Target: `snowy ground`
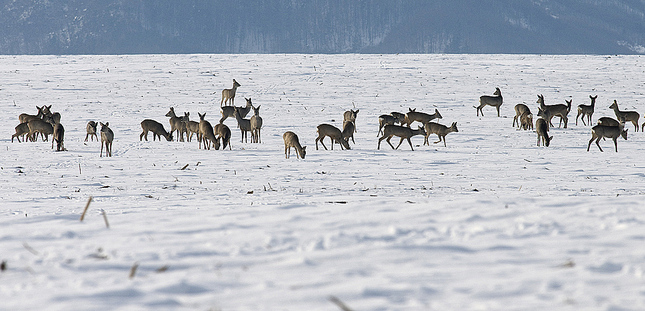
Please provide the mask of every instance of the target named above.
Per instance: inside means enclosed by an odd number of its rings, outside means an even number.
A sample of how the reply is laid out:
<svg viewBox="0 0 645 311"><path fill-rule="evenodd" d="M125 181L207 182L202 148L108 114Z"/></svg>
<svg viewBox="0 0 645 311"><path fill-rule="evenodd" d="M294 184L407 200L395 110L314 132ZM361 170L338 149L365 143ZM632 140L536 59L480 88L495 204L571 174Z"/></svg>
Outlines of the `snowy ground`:
<svg viewBox="0 0 645 311"><path fill-rule="evenodd" d="M576 105L589 103L589 95L598 95L595 118L614 115L608 106L616 99L621 109L645 112L645 58L638 56L444 55L141 55L133 56L0 56L0 91L3 110L0 125L0 201L0 258L7 266L0 274L0 310L341 310L328 299L333 295L355 310L645 310L645 212L645 135L629 126L629 141L620 140L616 154L611 141L601 142L603 153L594 145L586 152L591 126L575 125ZM234 78L240 83L235 104L242 105L246 96L261 107L264 125L261 144L241 143L234 118L225 121L233 131L233 150L199 150L196 142L139 142L140 122L149 117L168 126L169 106L196 119L200 111L214 124L219 120L220 90L231 87ZM447 145L422 146L423 138L414 136L415 152L405 143L396 151L383 143L377 151L377 116L394 111L407 112L408 108L431 112L438 108L446 125L456 121L460 132L448 134ZM552 128L553 141L549 148L536 146L536 132L512 129L513 105L524 102L537 114L536 94L544 94L547 105L573 100L569 129ZM68 152L53 152L49 142L24 143L10 142L20 114L46 104L62 114ZM360 108L353 150L315 150L316 125L327 122L340 127L344 110ZM115 135L113 158L99 158L99 142L84 142L86 122L92 120L110 123ZM281 134L288 130L296 132L309 152L305 160L285 159ZM474 108L480 95L492 93L499 86L504 96L501 119L490 106L478 118ZM89 197L94 197L84 221L78 221Z"/></svg>

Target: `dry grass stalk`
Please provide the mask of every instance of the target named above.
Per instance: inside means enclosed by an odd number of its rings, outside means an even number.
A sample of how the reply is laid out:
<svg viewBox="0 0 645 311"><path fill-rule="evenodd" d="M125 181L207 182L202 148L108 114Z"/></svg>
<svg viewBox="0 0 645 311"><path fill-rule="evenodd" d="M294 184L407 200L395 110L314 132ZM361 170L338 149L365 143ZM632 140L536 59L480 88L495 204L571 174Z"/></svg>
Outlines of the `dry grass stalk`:
<svg viewBox="0 0 645 311"><path fill-rule="evenodd" d="M81 223L83 221L90 204L93 198L91 195L88 199L88 200L86 204L83 212L80 218Z"/></svg>
<svg viewBox="0 0 645 311"><path fill-rule="evenodd" d="M129 277L131 279L133 279L136 273L137 269L139 265L138 262L135 262L133 266L131 267Z"/></svg>
<svg viewBox="0 0 645 311"><path fill-rule="evenodd" d="M110 227L107 217L105 210L101 209L101 210L105 224L106 224L106 228L108 228L109 230Z"/></svg>
<svg viewBox="0 0 645 311"><path fill-rule="evenodd" d="M329 302L330 301L340 308L343 311L354 311L351 309L347 306L338 298L334 296L330 296L329 298Z"/></svg>

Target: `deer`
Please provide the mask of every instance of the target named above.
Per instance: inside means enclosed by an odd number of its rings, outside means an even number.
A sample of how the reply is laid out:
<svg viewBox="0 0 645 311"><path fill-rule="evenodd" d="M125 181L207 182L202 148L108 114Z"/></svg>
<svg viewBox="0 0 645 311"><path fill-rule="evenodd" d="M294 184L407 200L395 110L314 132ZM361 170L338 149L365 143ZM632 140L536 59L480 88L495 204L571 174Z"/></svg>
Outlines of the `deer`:
<svg viewBox="0 0 645 311"><path fill-rule="evenodd" d="M618 152L617 145L617 141L618 137L622 137L623 139L627 140L627 129L624 129L624 123L619 123L619 126L614 126L596 125L591 129L592 137L589 141L587 150L589 153L591 143L595 140L596 144L601 152L604 152L599 144L600 138L610 138L613 140L615 147L615 151Z"/></svg>
<svg viewBox="0 0 645 311"><path fill-rule="evenodd" d="M242 118L245 118L253 107L251 98L245 98L246 102L246 106L242 107L228 106L221 107L221 111L222 117L219 122L219 123L223 123L228 117L232 117L234 118L235 109L239 109L240 110L240 114Z"/></svg>
<svg viewBox="0 0 645 311"><path fill-rule="evenodd" d="M412 123L415 121L422 123L422 125L434 119L442 119L442 116L436 108L434 114L429 114L421 112L417 112L415 107L415 109L409 108L409 112L405 114L404 120L401 125L407 124L407 127L410 128Z"/></svg>
<svg viewBox="0 0 645 311"><path fill-rule="evenodd" d="M220 123L215 125L213 129L214 133L214 134L218 140L221 139L221 146L223 151L227 145L229 146L229 150L233 150L232 149L230 142L231 136L231 131L229 127L222 123Z"/></svg>
<svg viewBox="0 0 645 311"><path fill-rule="evenodd" d="M106 157L112 157L112 146L114 137L114 133L113 132L109 127L109 122L104 123L100 122L101 128L100 130L101 134L101 144L100 157L104 156L103 155L103 147L105 144L105 153Z"/></svg>
<svg viewBox="0 0 645 311"><path fill-rule="evenodd" d="M179 117L176 115L173 107L170 107L170 108L169 112L164 116L169 117L170 128L171 126L170 133L174 134L175 130L177 132L178 140L179 141L183 142L184 140L183 133L184 135L185 125L184 121L187 120L187 116L186 112L183 117Z"/></svg>
<svg viewBox="0 0 645 311"><path fill-rule="evenodd" d="M18 118L20 123L28 123L29 121L43 119L44 115L43 112L43 108L46 106L40 107L36 106L36 108L38 111L37 115L31 115L26 113L20 114Z"/></svg>
<svg viewBox="0 0 645 311"><path fill-rule="evenodd" d="M56 142L57 146L56 151L65 151L64 144L64 133L65 131L63 125L60 123L56 123L54 126L53 136L52 141L52 148L53 150L54 142Z"/></svg>
<svg viewBox="0 0 645 311"><path fill-rule="evenodd" d="M24 141L26 141L25 135L29 133L29 130L28 123L19 123L15 128L15 134L12 135L12 144L15 136L19 143L20 141L21 143L20 138L22 136Z"/></svg>
<svg viewBox="0 0 645 311"><path fill-rule="evenodd" d="M53 125L49 122L39 119L35 119L37 120L32 120L27 123L29 130L29 136L31 141L36 141L38 132L42 137L43 141L48 141L48 136L53 134Z"/></svg>
<svg viewBox="0 0 645 311"><path fill-rule="evenodd" d="M86 126L86 133L85 142L87 142L89 137L93 141L95 137L97 140L98 141L99 140L97 134L97 127L98 123L94 121L89 121Z"/></svg>
<svg viewBox="0 0 645 311"><path fill-rule="evenodd" d="M586 116L589 124L590 126L592 121L592 116L594 112L595 108L595 103L598 96L591 96L590 94L589 99L590 97L591 101L590 105L586 105L582 104L578 105L577 112L576 121L576 125L578 125L578 117L582 116L581 118L583 125L587 125L585 122L585 118Z"/></svg>
<svg viewBox="0 0 645 311"><path fill-rule="evenodd" d="M567 128L568 120L567 116L571 109L572 100L565 100L567 105L562 104L550 105L544 105L544 96L540 94L538 97L537 103L538 103L540 108L548 117L544 118L548 121L550 127L554 126L550 120L555 116L560 117L560 121L559 128L562 124L562 121L564 121L564 128ZM540 114L537 115L540 116Z"/></svg>
<svg viewBox="0 0 645 311"><path fill-rule="evenodd" d="M230 89L226 89L222 90L222 96L220 106L222 107L228 103L230 103L230 106L234 106L234 100L236 92L236 89L241 86L234 78L233 81L233 87Z"/></svg>
<svg viewBox="0 0 645 311"><path fill-rule="evenodd" d="M285 147L285 157L287 160L290 156L290 151L293 146L296 151L297 158L301 158L304 159L306 155L306 146L301 146L297 135L294 132L288 131L283 134L283 138Z"/></svg>
<svg viewBox="0 0 645 311"><path fill-rule="evenodd" d="M377 134L377 138L381 133L382 135L382 130L385 125L393 125L397 123L401 124L405 119L405 115L403 114L399 114L403 117L401 119L398 115L394 115L398 113L393 112L392 114L388 115L384 114L379 116L379 129Z"/></svg>
<svg viewBox="0 0 645 311"><path fill-rule="evenodd" d="M237 121L238 125L239 129L240 127L242 137L241 142L245 142L245 140L248 144L248 134L251 130L251 124L250 119L244 119L241 115L239 109L236 107L234 115Z"/></svg>
<svg viewBox="0 0 645 311"><path fill-rule="evenodd" d="M161 123L151 119L146 119L141 122L142 132L140 135L140 142L145 138L146 141L148 141L148 132L153 132L153 142L158 137L161 142L162 135L168 141L172 141L173 139L172 133L166 131Z"/></svg>
<svg viewBox="0 0 645 311"><path fill-rule="evenodd" d="M183 121L184 125L182 125L182 129L185 129L186 136L186 140L189 142L193 141L192 140L193 134L197 134L198 143L199 141L200 143L201 139L199 132L199 123L195 121L191 121L189 115L190 115L189 111L184 113Z"/></svg>
<svg viewBox="0 0 645 311"><path fill-rule="evenodd" d="M477 117L481 111L481 115L484 116L483 111L482 109L487 105L491 106L496 108L498 115L499 118L500 116L500 108L503 103L503 99L501 91L497 86L496 89L492 96L488 95L484 95L480 96L479 102L480 104L479 106L475 107L477 111Z"/></svg>
<svg viewBox="0 0 645 311"><path fill-rule="evenodd" d="M613 118L609 117L602 117L597 120L597 124L599 125L612 126L618 126L621 122ZM624 123L624 119L621 119L622 123Z"/></svg>
<svg viewBox="0 0 645 311"><path fill-rule="evenodd" d="M318 144L319 140L325 150L328 150L323 141L324 137L330 137L331 141L331 150L333 150L334 143L339 143L341 146L341 151L343 148L349 150L351 149L347 141L342 138L342 132L336 127L332 125L328 124L320 124L317 129L318 136L315 141L316 145L316 150L318 150Z"/></svg>
<svg viewBox="0 0 645 311"><path fill-rule="evenodd" d="M252 143L261 143L261 130L263 123L263 119L259 116L260 105L256 107L253 107L254 115L251 117L250 122L251 129Z"/></svg>
<svg viewBox="0 0 645 311"><path fill-rule="evenodd" d="M524 130L533 130L533 114L529 112L525 112L520 116L520 120L521 128Z"/></svg>
<svg viewBox="0 0 645 311"><path fill-rule="evenodd" d="M43 107L43 119L50 119L52 124L55 124L60 123L61 117L60 113L56 112L52 113L51 110L52 105L46 106L45 104Z"/></svg>
<svg viewBox="0 0 645 311"><path fill-rule="evenodd" d="M638 123L640 116L639 112L633 111L620 111L616 100L614 100L612 104L609 108L614 110L616 117L620 120L624 118L625 122L630 121L635 127L635 131L638 132L639 130Z"/></svg>
<svg viewBox="0 0 645 311"><path fill-rule="evenodd" d="M347 121L344 125L344 127L341 133L342 139L349 143L349 139L351 138L353 143L355 144L354 137L355 127L354 122L350 121Z"/></svg>
<svg viewBox="0 0 645 311"><path fill-rule="evenodd" d="M530 110L528 106L524 104L518 104L514 106L514 110L516 114L513 119L513 126L514 128L517 123L518 128L521 128L521 116L526 113L531 114Z"/></svg>
<svg viewBox="0 0 645 311"><path fill-rule="evenodd" d="M204 149L210 150L211 146L211 142L213 144L215 149L218 150L220 146L219 144L219 140L215 137L214 133L214 129L211 125L205 118L206 113L203 114L199 113L198 114L200 118L199 129L200 127L201 141L199 147L201 149L203 143Z"/></svg>
<svg viewBox="0 0 645 311"><path fill-rule="evenodd" d="M377 149L380 150L380 145L382 140L386 139L387 143L394 149L398 149L402 143L404 139L407 139L412 151L414 151L410 138L416 135L421 135L425 136L426 132L424 128L420 126L415 130L408 127L403 126L391 125L385 125L383 132L383 137L379 138L378 145ZM396 148L392 145L390 141L393 136L396 136L401 138L399 143Z"/></svg>
<svg viewBox="0 0 645 311"><path fill-rule="evenodd" d="M551 141L553 137L554 136L548 136L548 134L549 128L548 123L545 119L541 118L537 119L535 125L537 136L537 145L539 148L541 142L545 147L549 147Z"/></svg>
<svg viewBox="0 0 645 311"><path fill-rule="evenodd" d="M353 110L350 109L350 110L344 112L343 117L343 127L344 129L347 122L351 122L354 123L354 131L356 131L355 123L357 116L358 112L359 114L359 109Z"/></svg>
<svg viewBox="0 0 645 311"><path fill-rule="evenodd" d="M425 132L426 132L424 141L424 145L429 145L428 138L431 134L436 134L440 140L434 142L435 144L441 142L443 139L444 147L447 147L445 138L447 134L454 132L458 132L457 123L454 121L450 127L437 123L432 122L427 122L424 126Z"/></svg>

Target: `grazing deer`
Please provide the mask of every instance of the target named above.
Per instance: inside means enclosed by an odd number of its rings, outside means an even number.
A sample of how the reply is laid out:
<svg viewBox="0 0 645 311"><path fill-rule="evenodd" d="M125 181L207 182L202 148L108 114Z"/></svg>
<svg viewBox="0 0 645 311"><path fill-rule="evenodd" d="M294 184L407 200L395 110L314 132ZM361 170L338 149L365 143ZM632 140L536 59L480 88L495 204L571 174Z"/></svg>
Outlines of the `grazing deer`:
<svg viewBox="0 0 645 311"><path fill-rule="evenodd" d="M87 142L89 137L93 141L95 137L97 140L98 141L99 140L97 134L97 122L93 121L89 121L86 126L86 133L85 142Z"/></svg>
<svg viewBox="0 0 645 311"><path fill-rule="evenodd" d="M589 105L583 105L585 104L578 105L576 120L576 125L578 125L578 117L582 115L581 119L583 123L583 125L587 125L585 122L585 118L586 116L589 124L590 126L592 121L592 116L594 112L595 108L595 103L598 96L591 96L590 94L589 98L591 99L591 104Z"/></svg>
<svg viewBox="0 0 645 311"><path fill-rule="evenodd" d="M211 150L211 143L213 144L215 149L218 150L220 146L219 141L215 136L214 129L209 122L204 119L206 114L206 113L203 114L199 113L198 114L200 118L199 129L200 127L201 141L199 147L201 149L203 143L205 149Z"/></svg>
<svg viewBox="0 0 645 311"><path fill-rule="evenodd" d="M263 124L263 120L262 119L259 115L260 106L256 106L258 107L253 107L254 113L250 120L252 143L261 143L261 129Z"/></svg>
<svg viewBox="0 0 645 311"><path fill-rule="evenodd" d="M147 142L148 140L148 133L149 131L153 133L153 142L158 137L161 142L162 135L168 141L173 141L172 133L167 132L164 128L162 124L154 120L146 119L141 122L142 132L140 135L140 142L144 137Z"/></svg>
<svg viewBox="0 0 645 311"><path fill-rule="evenodd" d="M421 112L416 112L416 108L414 109L409 108L409 112L405 114L405 116L404 121L400 124L402 125L407 124L408 129L414 121L419 121L422 125L434 119L441 119L442 117L436 108L434 114L429 114Z"/></svg>
<svg viewBox="0 0 645 311"><path fill-rule="evenodd" d="M175 130L177 132L178 140L179 141L183 142L184 140L183 133L184 135L185 125L184 120L188 120L186 112L183 117L179 117L176 115L173 107L170 107L170 108L169 112L164 116L169 117L170 128L171 126L170 133L174 134Z"/></svg>
<svg viewBox="0 0 645 311"><path fill-rule="evenodd" d="M239 109L236 107L234 115L237 121L239 129L240 127L242 137L241 142L248 142L248 134L251 130L251 124L250 119L246 119L242 118Z"/></svg>
<svg viewBox="0 0 645 311"><path fill-rule="evenodd" d="M520 120L521 128L525 130L533 130L533 114L532 114L529 112L525 112L520 116Z"/></svg>
<svg viewBox="0 0 645 311"><path fill-rule="evenodd" d="M571 109L572 100L565 100L567 105L562 104L550 105L544 105L544 96L539 94L537 102L539 105L539 109L541 109L545 118L551 128L554 126L551 121L554 116L560 117L560 121L559 128L562 124L562 121L564 121L564 128L567 128L568 120L568 116L567 116ZM537 115L540 116L540 114Z"/></svg>
<svg viewBox="0 0 645 311"><path fill-rule="evenodd" d="M15 136L16 139L17 137L18 142L22 142L20 140L21 135L22 136L24 141L26 141L25 135L29 133L29 130L28 123L21 123L15 127L15 134L12 135L12 144Z"/></svg>
<svg viewBox="0 0 645 311"><path fill-rule="evenodd" d="M620 120L624 118L625 122L630 121L635 126L635 130L636 132L640 129L638 127L638 122L640 117L639 113L635 111L620 111L616 100L615 100L609 108L614 110L616 117Z"/></svg>
<svg viewBox="0 0 645 311"><path fill-rule="evenodd" d="M498 115L499 118L500 116L500 108L503 103L503 99L501 91L497 86L496 89L494 93L493 92L493 96L487 95L480 96L479 100L480 104L479 106L475 107L477 111L477 117L481 111L481 115L484 116L483 111L482 109L487 105L495 107L497 111Z"/></svg>
<svg viewBox="0 0 645 311"><path fill-rule="evenodd" d="M552 141L553 136L549 137L548 134L549 128L548 123L545 119L541 118L539 118L536 122L535 126L537 135L537 145L539 148L540 144L540 140L544 146L549 147L550 143L551 139Z"/></svg>
<svg viewBox="0 0 645 311"><path fill-rule="evenodd" d="M53 125L49 122L40 119L36 119L28 122L29 133L28 135L31 141L37 141L37 134L41 134L43 141L48 141L48 136L53 134Z"/></svg>
<svg viewBox="0 0 645 311"><path fill-rule="evenodd" d="M214 129L214 134L218 140L221 139L221 145L223 151L227 145L229 146L229 150L233 150L232 149L230 142L231 136L231 131L229 127L222 123L218 123L220 124L215 125L213 131Z"/></svg>
<svg viewBox="0 0 645 311"><path fill-rule="evenodd" d="M36 106L36 107L38 111L37 115L30 115L26 113L20 114L19 117L19 122L22 123L27 123L30 121L35 120L39 120L43 118L44 117L43 110L43 108L46 106L40 107Z"/></svg>
<svg viewBox="0 0 645 311"><path fill-rule="evenodd" d="M385 125L393 125L397 123L401 124L405 119L405 115L403 114L399 114L403 117L401 118L393 112L392 114L388 115L383 115L379 116L379 130L377 134L377 138L381 133L382 135L382 130Z"/></svg>
<svg viewBox="0 0 645 311"><path fill-rule="evenodd" d="M233 87L230 89L226 89L222 90L222 96L220 105L222 108L225 104L230 103L230 106L234 106L234 100L236 92L236 89L241 86L234 78L233 81Z"/></svg>
<svg viewBox="0 0 645 311"><path fill-rule="evenodd" d="M290 155L290 151L291 147L295 148L296 152L297 158L301 158L304 159L306 154L306 146L302 147L297 136L294 132L288 131L283 134L283 138L285 147L285 158L289 159Z"/></svg>
<svg viewBox="0 0 645 311"><path fill-rule="evenodd" d="M57 146L56 151L65 151L64 144L64 132L65 132L64 128L61 123L56 123L54 126L53 136L52 141L52 148L53 150L54 142L56 142Z"/></svg>
<svg viewBox="0 0 645 311"><path fill-rule="evenodd" d="M349 150L351 149L347 141L342 138L342 132L336 127L332 125L326 124L320 124L317 129L318 136L315 141L316 145L316 150L318 150L318 144L319 140L325 150L328 150L323 141L324 137L330 137L331 141L331 149L332 151L335 142L341 144L341 151L343 148Z"/></svg>
<svg viewBox="0 0 645 311"><path fill-rule="evenodd" d="M344 125L343 131L341 133L343 141L344 139L348 144L349 142L350 137L355 145L354 137L355 127L354 122L350 121L347 121Z"/></svg>
<svg viewBox="0 0 645 311"><path fill-rule="evenodd" d="M435 144L440 142L443 140L445 148L447 147L445 138L447 134L454 132L458 132L456 121L452 123L451 127L446 126L438 123L432 122L428 122L424 124L425 133L426 131L424 142L425 145L429 145L428 138L431 134L436 134L440 140L434 142Z"/></svg>
<svg viewBox="0 0 645 311"><path fill-rule="evenodd" d="M624 123L619 123L619 126L613 126L597 125L593 127L591 131L592 133L592 137L588 144L587 152L589 151L591 143L595 140L598 147L601 152L604 152L599 144L600 138L610 138L613 140L615 147L615 151L618 152L617 147L617 140L619 136L620 136L627 141L627 129L624 129Z"/></svg>
<svg viewBox="0 0 645 311"><path fill-rule="evenodd" d="M350 109L350 110L344 112L343 117L343 128L345 128L345 124L348 122L350 122L354 123L354 131L356 131L355 123L357 116L358 112L359 114L359 109L355 110L355 111Z"/></svg>
<svg viewBox="0 0 645 311"><path fill-rule="evenodd" d="M104 123L100 122L101 128L101 146L100 155L102 158L103 152L103 147L105 144L105 151L106 157L111 157L112 155L112 146L114 137L114 133L113 132L109 127L109 122Z"/></svg>
<svg viewBox="0 0 645 311"><path fill-rule="evenodd" d="M253 107L251 98L245 98L246 102L246 106L242 107L228 106L221 107L221 111L222 117L219 122L219 123L223 123L228 117L233 117L234 119L234 114L236 109L239 109L241 117L244 118L247 116L251 109Z"/></svg>
<svg viewBox="0 0 645 311"><path fill-rule="evenodd" d="M385 125L383 132L383 137L379 138L377 150L378 148L380 151L380 145L382 140L386 139L387 143L394 149L398 149L398 148L402 143L404 139L408 139L407 140L412 150L414 150L410 139L412 136L419 135L426 135L426 131L423 127L419 126L417 130L412 129L407 127L394 125ZM397 136L401 138L399 143L396 148L392 145L390 141L393 136Z"/></svg>
<svg viewBox="0 0 645 311"><path fill-rule="evenodd" d="M514 106L514 109L516 114L514 117L512 126L515 127L516 123L519 129L521 126L521 116L526 113L531 114L530 110L528 106L524 104L518 104Z"/></svg>

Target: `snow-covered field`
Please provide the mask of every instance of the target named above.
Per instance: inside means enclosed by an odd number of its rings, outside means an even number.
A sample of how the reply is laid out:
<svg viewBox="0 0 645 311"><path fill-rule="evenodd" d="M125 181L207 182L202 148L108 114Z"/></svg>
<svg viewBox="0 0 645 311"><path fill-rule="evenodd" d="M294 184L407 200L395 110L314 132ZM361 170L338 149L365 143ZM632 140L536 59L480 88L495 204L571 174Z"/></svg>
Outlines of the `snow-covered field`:
<svg viewBox="0 0 645 311"><path fill-rule="evenodd" d="M645 135L629 125L629 140L619 140L617 154L610 140L602 141L603 153L594 145L586 152L591 126L575 125L576 105L590 103L589 95L598 95L595 118L614 115L608 106L616 99L621 109L645 112L645 58L638 56L456 55L140 55L132 56L0 56L1 132L0 147L0 259L7 267L0 274L0 310L341 310L329 298L335 297L354 310L645 310ZM231 86L234 78L240 83L235 104L243 105L245 96L260 106L264 124L261 144L241 143L234 118L224 121L233 131L232 150L199 150L197 142L139 141L140 121L150 117L170 128L166 114L171 106L198 121L198 111L214 124L219 120L220 91ZM413 137L414 151L405 143L395 151L384 142L377 151L378 115L395 111L407 112L409 107L428 112L441 111L443 124L457 123L460 132L447 135L447 145L422 146L423 137ZM513 105L524 102L537 114L536 94L544 94L547 105L573 99L569 129L553 128L551 147L536 147L536 132L512 129ZM24 143L10 142L20 113L33 113L43 104L62 114L67 152L53 152L49 142ZM341 127L343 111L360 108L353 150L315 150L316 125L324 122ZM100 142L84 142L87 121L108 122L115 133L113 158L99 157ZM282 135L287 129L296 132L308 151L306 159L285 159ZM484 108L485 117L475 116L479 95L491 94L499 86L504 96L501 119L491 107ZM83 222L79 220L89 197L94 197Z"/></svg>

